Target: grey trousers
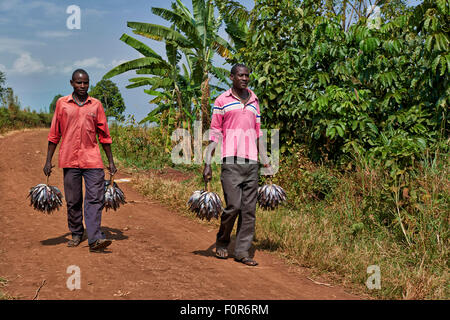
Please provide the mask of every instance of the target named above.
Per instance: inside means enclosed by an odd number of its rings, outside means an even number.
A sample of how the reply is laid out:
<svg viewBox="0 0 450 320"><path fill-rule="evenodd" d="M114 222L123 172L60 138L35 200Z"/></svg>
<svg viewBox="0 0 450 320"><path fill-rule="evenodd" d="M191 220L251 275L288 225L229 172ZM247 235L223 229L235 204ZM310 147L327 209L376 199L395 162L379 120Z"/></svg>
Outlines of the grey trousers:
<svg viewBox="0 0 450 320"><path fill-rule="evenodd" d="M259 165L254 163L246 164L227 164L224 162L221 168L221 180L226 206L221 216L221 222L219 230L216 237L216 247L221 248L226 248L230 242L230 236L236 219L238 216L238 221L236 234L235 259L241 259L249 256L249 250L251 246L255 230L255 215L257 198Z"/></svg>
<svg viewBox="0 0 450 320"><path fill-rule="evenodd" d="M82 236L84 232L83 221L83 205L82 182L82 178L84 178L85 186L84 209L84 217L88 239L88 244L92 244L95 240L106 238L100 229L101 223L102 210L104 206L104 173L103 169L92 169L64 168L64 187L67 206L68 222L68 226L73 236Z"/></svg>

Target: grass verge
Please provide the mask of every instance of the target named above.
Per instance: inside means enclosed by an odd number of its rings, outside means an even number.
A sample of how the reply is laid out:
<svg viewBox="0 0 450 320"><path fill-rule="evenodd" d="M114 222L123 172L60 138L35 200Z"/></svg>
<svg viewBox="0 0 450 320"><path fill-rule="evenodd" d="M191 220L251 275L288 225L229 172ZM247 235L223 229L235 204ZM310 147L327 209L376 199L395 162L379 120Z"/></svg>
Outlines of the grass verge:
<svg viewBox="0 0 450 320"><path fill-rule="evenodd" d="M281 159L279 171L272 181L287 190L289 201L274 211L257 210L255 245L257 250L266 250L278 254L291 263L311 268L314 273L326 276L338 284L352 288L355 293L364 293L376 299L449 299L448 260L450 183L449 182L450 170L448 155L438 155L418 162L417 167L392 181L381 168L372 168L359 163L345 171L332 166L312 164L300 150L297 154ZM145 130L141 128L139 134L146 137L150 150L148 154L136 154L127 150L121 150L120 164L137 170L134 181L135 187L143 194L185 215L195 218L187 209L186 202L194 190L202 189L201 166L177 167L181 171L187 172L194 177L178 183L151 170L144 173L143 169L160 169L171 164L152 140L158 137L155 129L153 137L146 136ZM368 267L375 265L380 268L381 288L369 290L365 283L369 279ZM213 178L210 189L223 197L220 181L220 166L213 166ZM218 221L203 221L196 219L201 223L218 226ZM132 139L122 136L115 139ZM133 157L123 156L127 152Z"/></svg>

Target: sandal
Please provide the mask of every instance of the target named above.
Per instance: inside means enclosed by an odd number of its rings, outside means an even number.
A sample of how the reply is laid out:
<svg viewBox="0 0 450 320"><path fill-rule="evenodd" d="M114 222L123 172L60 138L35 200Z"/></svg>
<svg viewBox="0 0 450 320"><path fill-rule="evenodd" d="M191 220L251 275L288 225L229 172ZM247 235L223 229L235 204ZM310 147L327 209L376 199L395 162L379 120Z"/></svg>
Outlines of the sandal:
<svg viewBox="0 0 450 320"><path fill-rule="evenodd" d="M239 259L235 259L235 261L240 262L246 265L251 266L256 266L259 264L256 261L248 257L246 257Z"/></svg>
<svg viewBox="0 0 450 320"><path fill-rule="evenodd" d="M216 248L216 254L215 254L217 258L222 259L227 259L228 257L228 252L226 248L222 248L218 247L220 248Z"/></svg>
<svg viewBox="0 0 450 320"><path fill-rule="evenodd" d="M72 238L72 239L68 241L67 246L70 247L75 247L79 245L81 241L81 237L78 237L76 236Z"/></svg>

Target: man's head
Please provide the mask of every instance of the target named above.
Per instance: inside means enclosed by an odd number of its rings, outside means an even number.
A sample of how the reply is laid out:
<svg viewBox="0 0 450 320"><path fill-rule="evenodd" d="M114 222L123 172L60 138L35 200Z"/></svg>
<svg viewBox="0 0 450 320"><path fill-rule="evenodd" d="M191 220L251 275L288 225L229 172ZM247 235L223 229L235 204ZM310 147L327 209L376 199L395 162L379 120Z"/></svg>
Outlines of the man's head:
<svg viewBox="0 0 450 320"><path fill-rule="evenodd" d="M248 85L250 72L249 71L247 67L243 64L237 64L232 67L231 71L230 78L231 79L233 84L233 88L238 89L246 89Z"/></svg>
<svg viewBox="0 0 450 320"><path fill-rule="evenodd" d="M76 95L81 97L86 96L89 88L89 77L86 71L82 69L78 69L74 71L72 75L72 79L70 81Z"/></svg>

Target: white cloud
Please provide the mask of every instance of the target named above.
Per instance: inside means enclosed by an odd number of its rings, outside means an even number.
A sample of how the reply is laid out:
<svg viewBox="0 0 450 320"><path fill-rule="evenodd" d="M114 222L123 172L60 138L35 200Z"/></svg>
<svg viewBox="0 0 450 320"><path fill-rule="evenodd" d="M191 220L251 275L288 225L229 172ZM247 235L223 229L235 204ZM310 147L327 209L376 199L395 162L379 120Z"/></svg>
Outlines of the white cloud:
<svg viewBox="0 0 450 320"><path fill-rule="evenodd" d="M73 67L88 68L95 68L104 69L107 67L100 61L102 60L96 57L91 57L93 58L88 58L81 60L75 61L73 65L75 66Z"/></svg>
<svg viewBox="0 0 450 320"><path fill-rule="evenodd" d="M40 31L36 33L37 36L43 38L62 38L67 37L74 34L68 31Z"/></svg>
<svg viewBox="0 0 450 320"><path fill-rule="evenodd" d="M65 68L59 69L64 73L68 73L78 68L88 69L92 68L99 69L106 69L106 65L100 59L96 57L91 57L93 58L88 58L81 60L76 61L69 65L64 67ZM85 71L89 72L89 69Z"/></svg>
<svg viewBox="0 0 450 320"><path fill-rule="evenodd" d="M14 62L11 70L9 70L9 73L14 74L23 74L25 75L38 72L44 71L46 68L42 62L32 57L30 53L21 53L19 57Z"/></svg>
<svg viewBox="0 0 450 320"><path fill-rule="evenodd" d="M115 59L111 62L110 66L115 67L123 63L130 61L131 60L121 59Z"/></svg>
<svg viewBox="0 0 450 320"><path fill-rule="evenodd" d="M102 11L97 9L89 8L81 8L81 14L83 15L95 17L102 17L106 14L110 12L106 11Z"/></svg>
<svg viewBox="0 0 450 320"><path fill-rule="evenodd" d="M10 23L17 24L23 27L37 27L65 19L67 15L65 12L66 7L62 5L50 2L43 1L17 0L0 0L0 15L9 19Z"/></svg>
<svg viewBox="0 0 450 320"><path fill-rule="evenodd" d="M6 37L0 37L0 52L5 52L19 54L23 53L27 53L28 51L23 48L30 46L43 45L46 44L40 41L19 39Z"/></svg>
<svg viewBox="0 0 450 320"><path fill-rule="evenodd" d="M12 13L20 14L27 13L31 11L36 15L52 15L65 14L65 7L57 5L53 3L44 1L35 1L13 0L3 0L0 4L0 12Z"/></svg>

